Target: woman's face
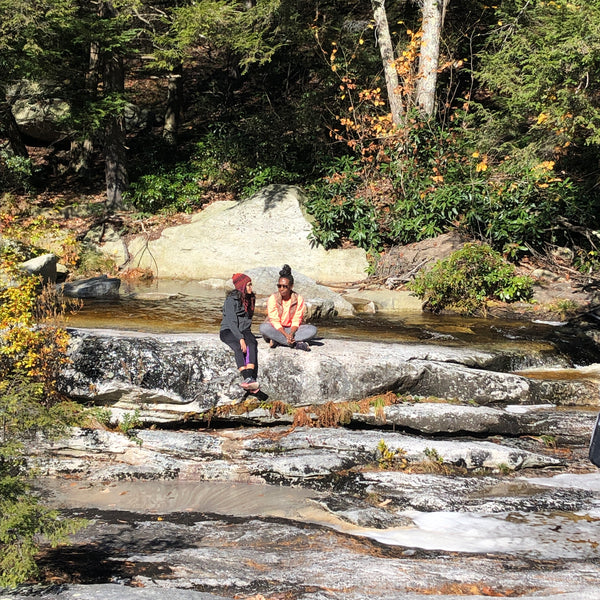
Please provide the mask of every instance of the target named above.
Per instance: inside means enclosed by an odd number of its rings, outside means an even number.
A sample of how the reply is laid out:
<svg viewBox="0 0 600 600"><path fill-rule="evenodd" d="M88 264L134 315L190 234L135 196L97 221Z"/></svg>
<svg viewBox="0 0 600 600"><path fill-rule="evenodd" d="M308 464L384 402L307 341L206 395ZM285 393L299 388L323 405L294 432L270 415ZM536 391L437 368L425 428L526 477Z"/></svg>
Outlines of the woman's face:
<svg viewBox="0 0 600 600"><path fill-rule="evenodd" d="M245 287L246 294L251 294L253 291L253 285L251 281L246 284L246 289Z"/></svg>
<svg viewBox="0 0 600 600"><path fill-rule="evenodd" d="M292 292L290 282L287 278L281 277L278 282L277 287L279 292L284 300L288 300L290 297Z"/></svg>

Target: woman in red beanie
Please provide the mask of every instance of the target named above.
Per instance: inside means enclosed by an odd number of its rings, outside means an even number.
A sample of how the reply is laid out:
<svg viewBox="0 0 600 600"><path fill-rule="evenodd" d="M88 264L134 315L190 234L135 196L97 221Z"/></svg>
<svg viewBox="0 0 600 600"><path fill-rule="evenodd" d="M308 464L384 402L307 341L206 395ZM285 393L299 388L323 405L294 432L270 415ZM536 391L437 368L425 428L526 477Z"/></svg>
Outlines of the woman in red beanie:
<svg viewBox="0 0 600 600"><path fill-rule="evenodd" d="M259 389L259 385L256 379L258 365L257 360L257 339L251 331L251 327L255 304L255 295L252 290L252 281L247 275L240 273L235 273L232 278L235 289L227 295L223 308L223 317L220 330L220 339L234 351L235 360L243 379L241 386L249 392L256 393Z"/></svg>

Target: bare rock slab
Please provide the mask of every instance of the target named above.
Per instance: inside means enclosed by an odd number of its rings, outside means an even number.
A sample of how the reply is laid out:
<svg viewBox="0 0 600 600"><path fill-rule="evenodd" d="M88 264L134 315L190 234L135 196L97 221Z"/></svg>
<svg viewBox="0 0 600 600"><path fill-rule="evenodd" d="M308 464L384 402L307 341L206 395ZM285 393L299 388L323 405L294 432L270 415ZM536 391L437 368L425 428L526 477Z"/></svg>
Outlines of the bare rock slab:
<svg viewBox="0 0 600 600"><path fill-rule="evenodd" d="M351 282L365 279L368 265L365 251L357 248L327 250L310 242L312 226L303 209L303 192L295 186L271 185L242 202L230 201L215 202L196 215L191 223L165 229L158 239L149 241L143 235L129 243L129 254L133 259L133 266L150 269L159 277L170 277L187 279L228 278L232 273L258 267L277 266L287 263L315 280L325 283ZM240 240L243 240L244 251L240 251Z"/></svg>
<svg viewBox="0 0 600 600"><path fill-rule="evenodd" d="M470 470L479 469L498 469L515 470L534 467L560 466L562 462L558 458L494 443L470 440L429 440L392 432L364 431L349 431L342 428L286 428L278 427L265 433L253 428L234 430L179 432L144 430L137 431L134 440L122 434L102 430L74 429L72 435L59 441L40 441L36 448L31 449L41 473L45 475L68 474L78 475L90 480L119 479L156 479L247 480L276 483L302 483L319 478L326 478L345 470L377 464L382 442L389 452L398 453L410 462L421 462L433 455L440 461Z"/></svg>

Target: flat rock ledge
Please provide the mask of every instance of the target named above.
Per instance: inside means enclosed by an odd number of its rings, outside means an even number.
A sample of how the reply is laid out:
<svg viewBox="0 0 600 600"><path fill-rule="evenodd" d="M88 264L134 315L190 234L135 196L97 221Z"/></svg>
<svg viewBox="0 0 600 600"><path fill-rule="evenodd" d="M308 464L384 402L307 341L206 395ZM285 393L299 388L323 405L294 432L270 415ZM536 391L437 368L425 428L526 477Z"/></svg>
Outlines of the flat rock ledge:
<svg viewBox="0 0 600 600"><path fill-rule="evenodd" d="M95 429L74 429L72 435L59 441L38 440L36 448L31 450L40 473L47 476L62 475L77 476L88 481L162 479L240 481L259 483L309 484L318 480L327 481L340 472L371 467L378 464L383 448L392 455L412 463L419 463L435 457L435 462L471 471L481 469L511 471L527 468L560 467L563 463L559 458L501 444L474 440L447 440L425 439L393 432L369 431L350 431L343 428L279 428L267 431L252 428L189 432L138 430L132 438L119 433Z"/></svg>
<svg viewBox="0 0 600 600"><path fill-rule="evenodd" d="M73 362L60 379L71 397L102 405L116 415L136 412L151 428L130 429L126 434L99 428L74 428L61 440L34 439L26 454L39 471L38 489L59 508L90 519L89 526L72 537L72 546L47 552L47 564L76 563L79 574L103 567L89 585L65 584L34 592L44 600L170 598L181 600L223 600L227 598L294 598L300 600L421 600L433 596L447 600L501 596L571 600L597 597L598 481L595 473L577 475L596 411L578 406L599 395L593 380L540 381L509 372L544 362L539 357L419 344L390 344L320 339L309 354L282 348L270 350L261 342L259 374L264 397L244 396L230 351L213 335L162 335L82 330L72 332L70 355ZM349 427L294 425L294 411L309 420L336 420L343 408ZM402 404L382 402L399 393L415 394ZM547 446L543 436L558 440L568 447Z"/></svg>
<svg viewBox="0 0 600 600"><path fill-rule="evenodd" d="M446 430L479 432L496 431L516 435L532 432L517 424L527 421L507 411L509 405L596 406L600 404L599 383L594 380L536 380L510 372L544 359L511 352L489 352L472 349L422 344L390 344L331 339L317 341L309 353L279 347L271 350L261 339L259 347L259 377L262 392L256 397L249 397L239 386L240 379L231 352L215 334L167 335L103 330L72 330L69 354L72 362L59 378L61 391L71 398L109 407L117 419L125 412L135 411L143 423L182 423L208 415L233 422L264 424L290 423L285 410L273 410L278 405L287 409L353 402L388 393L440 399L462 406L454 409L416 405L409 407L392 406L371 415L353 417L369 425L377 418L409 429L429 415L425 432L432 433ZM349 412L362 413L350 404ZM253 406L243 404L254 400Z"/></svg>

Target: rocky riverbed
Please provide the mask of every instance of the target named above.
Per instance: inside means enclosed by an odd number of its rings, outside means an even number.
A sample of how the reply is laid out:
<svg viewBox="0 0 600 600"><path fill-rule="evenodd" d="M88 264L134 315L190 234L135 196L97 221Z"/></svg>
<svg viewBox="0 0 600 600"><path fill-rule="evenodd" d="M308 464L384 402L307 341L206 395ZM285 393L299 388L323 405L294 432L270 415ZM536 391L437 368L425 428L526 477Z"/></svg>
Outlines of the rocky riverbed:
<svg viewBox="0 0 600 600"><path fill-rule="evenodd" d="M55 586L36 588L44 598L151 598L162 593L177 598L338 599L449 598L504 596L527 598L598 598L599 567L600 475L587 461L583 443L548 448L540 438L494 436L491 440L432 438L389 431L277 426L273 428L213 429L202 431L137 430L128 438L122 434L94 430L77 430L69 440L37 445L43 477L36 482L47 502L68 514L89 518L89 525L73 537L71 546L45 552L41 567L54 576Z"/></svg>
<svg viewBox="0 0 600 600"><path fill-rule="evenodd" d="M261 348L260 374L265 397L250 397L241 392L231 356L214 334L170 335L81 330L73 332L72 364L62 376L66 394L97 403L113 420L106 425L77 429L61 441L38 439L30 448L30 458L38 467L37 487L46 502L68 515L85 516L89 523L65 547L46 549L39 563L49 579L37 587L24 587L6 596L57 599L164 598L202 600L233 598L260 600L393 599L519 597L569 600L600 598L600 473L587 459L587 447L598 409L597 366L575 367L566 355L544 344L502 345L490 350L439 345L323 340L309 353ZM123 428L135 416L144 426Z"/></svg>

